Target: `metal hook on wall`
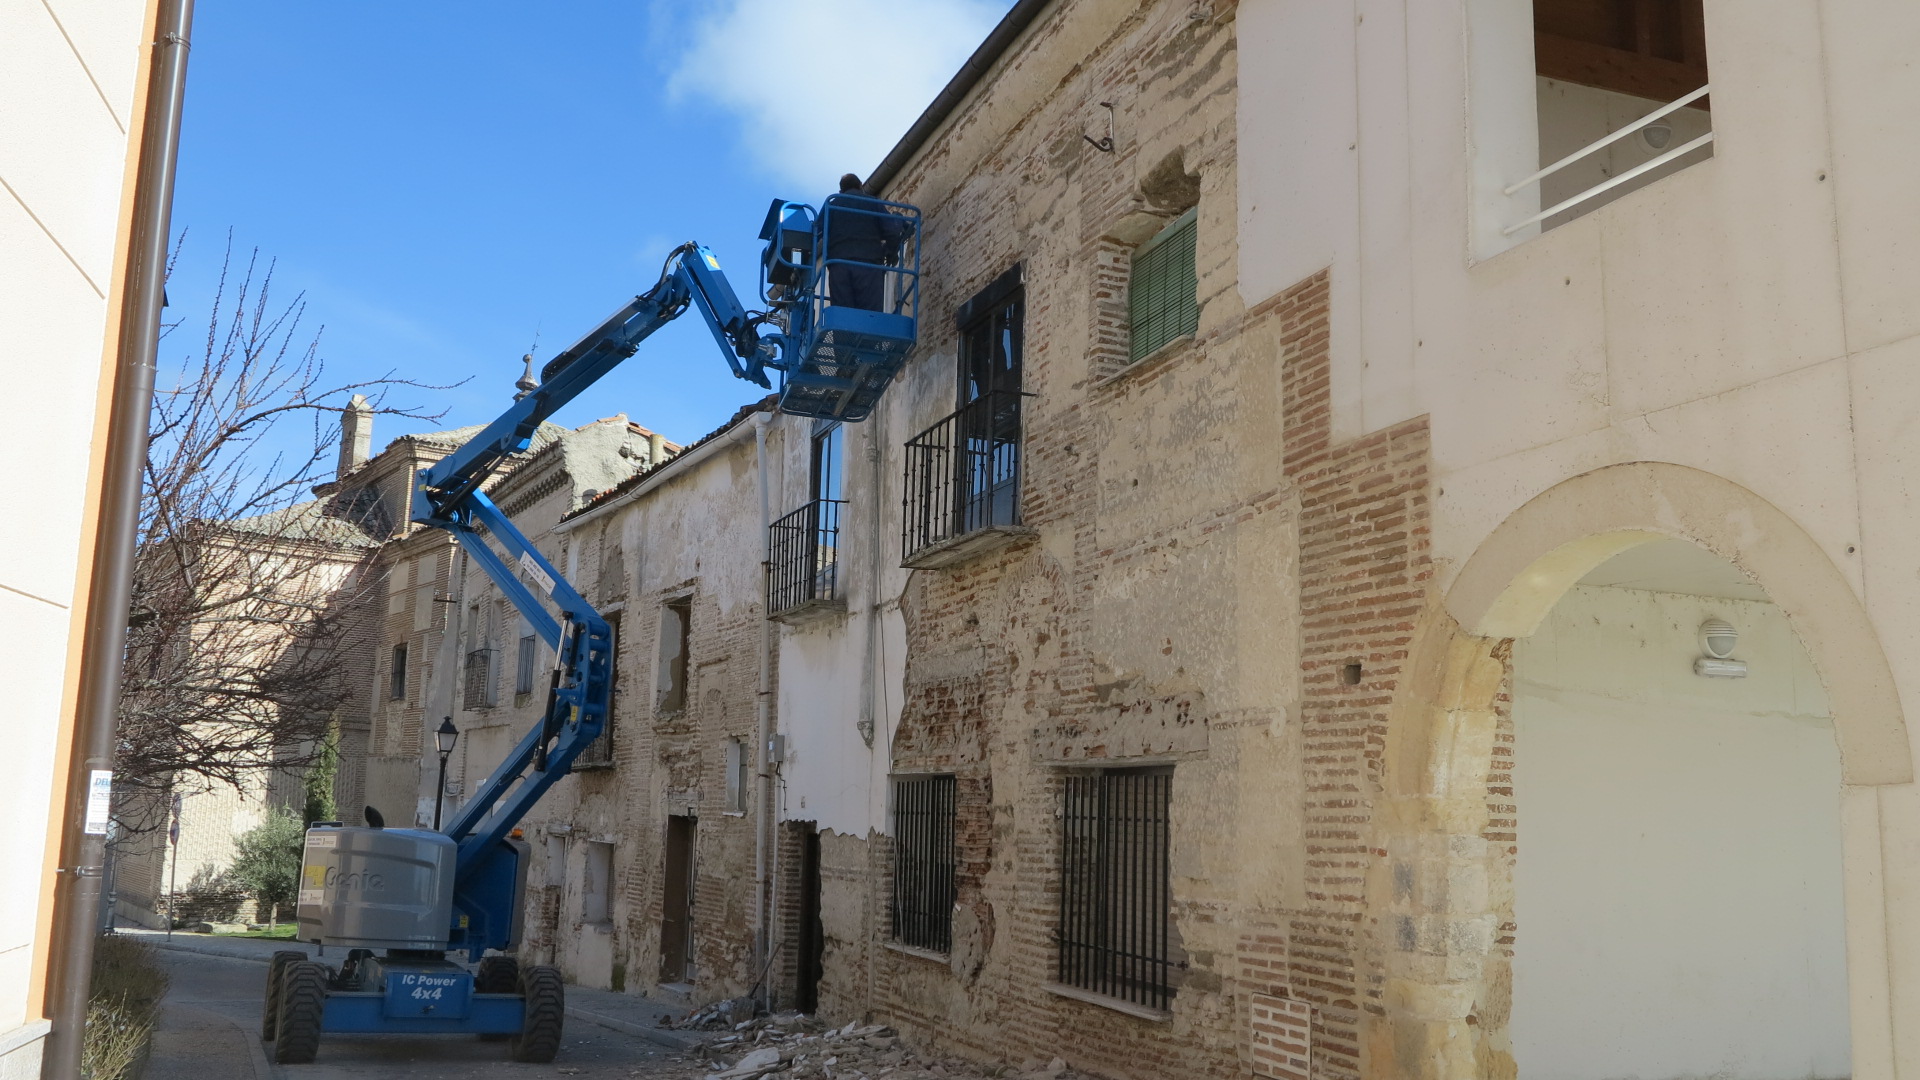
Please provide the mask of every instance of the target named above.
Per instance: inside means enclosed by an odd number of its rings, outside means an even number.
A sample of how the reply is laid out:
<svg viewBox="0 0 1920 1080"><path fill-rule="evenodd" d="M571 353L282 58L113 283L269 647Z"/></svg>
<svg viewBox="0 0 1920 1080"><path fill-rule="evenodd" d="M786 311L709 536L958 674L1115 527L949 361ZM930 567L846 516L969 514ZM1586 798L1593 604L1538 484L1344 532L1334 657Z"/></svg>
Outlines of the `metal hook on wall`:
<svg viewBox="0 0 1920 1080"><path fill-rule="evenodd" d="M1102 139L1096 140L1091 136L1083 133L1083 139L1098 150L1102 152L1112 153L1115 149L1115 131L1114 106L1112 102L1099 102L1100 106L1108 111L1108 134Z"/></svg>

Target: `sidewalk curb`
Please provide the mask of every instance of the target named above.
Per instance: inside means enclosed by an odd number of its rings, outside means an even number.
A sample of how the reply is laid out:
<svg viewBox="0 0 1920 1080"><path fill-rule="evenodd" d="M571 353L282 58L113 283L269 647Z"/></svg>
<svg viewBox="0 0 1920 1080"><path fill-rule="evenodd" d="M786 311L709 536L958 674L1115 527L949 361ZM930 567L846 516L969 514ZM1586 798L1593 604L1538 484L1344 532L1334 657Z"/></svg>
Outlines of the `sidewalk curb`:
<svg viewBox="0 0 1920 1080"><path fill-rule="evenodd" d="M570 1004L564 1010L569 1018L581 1020L627 1034L636 1036L676 1050L690 1050L708 1041L708 1034L685 1032L655 1027L598 1013Z"/></svg>

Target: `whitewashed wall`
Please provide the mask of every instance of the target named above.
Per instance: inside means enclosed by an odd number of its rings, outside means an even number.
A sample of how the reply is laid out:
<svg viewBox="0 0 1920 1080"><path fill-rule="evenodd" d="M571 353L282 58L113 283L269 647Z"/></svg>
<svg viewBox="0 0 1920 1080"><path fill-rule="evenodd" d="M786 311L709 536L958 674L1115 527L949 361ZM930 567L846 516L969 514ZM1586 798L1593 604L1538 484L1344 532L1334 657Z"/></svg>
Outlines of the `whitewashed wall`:
<svg viewBox="0 0 1920 1080"><path fill-rule="evenodd" d="M1520 1074L1532 1080L1715 1076L1748 1080L1851 1076L1842 888L1839 755L1819 678L1777 607L1766 604L1584 585L1569 592L1534 636L1517 642L1514 657L1515 798L1519 847L1514 880L1515 953L1511 1033ZM1705 678L1692 673L1701 622L1717 615L1741 632L1736 656L1750 664L1745 680Z"/></svg>
<svg viewBox="0 0 1920 1080"><path fill-rule="evenodd" d="M0 197L0 324L8 340L0 372L7 385L32 394L32 407L13 410L8 432L13 445L33 448L34 468L9 470L0 481L0 498L10 509L0 524L0 649L8 659L9 718L0 733L0 754L9 764L9 782L0 789L0 815L7 823L0 860L15 871L17 886L0 895L0 1069L37 1072L38 1038L45 1024L29 1014L35 935L44 914L41 869L46 858L63 690L69 677L69 631L76 594L86 570L83 514L95 490L90 472L113 273L146 4L140 0L0 4Z"/></svg>

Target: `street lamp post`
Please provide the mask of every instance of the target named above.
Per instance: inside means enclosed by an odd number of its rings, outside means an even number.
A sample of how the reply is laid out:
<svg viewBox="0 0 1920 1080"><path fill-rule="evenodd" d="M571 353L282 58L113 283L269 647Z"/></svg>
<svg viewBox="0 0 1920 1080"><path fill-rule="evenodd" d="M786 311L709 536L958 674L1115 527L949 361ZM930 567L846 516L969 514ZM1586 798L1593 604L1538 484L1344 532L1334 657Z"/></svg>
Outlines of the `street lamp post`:
<svg viewBox="0 0 1920 1080"><path fill-rule="evenodd" d="M447 715L435 734L439 760L439 770L435 804L434 829L438 831L441 827L442 807L444 799L448 759L459 737L459 732L452 722L451 717Z"/></svg>

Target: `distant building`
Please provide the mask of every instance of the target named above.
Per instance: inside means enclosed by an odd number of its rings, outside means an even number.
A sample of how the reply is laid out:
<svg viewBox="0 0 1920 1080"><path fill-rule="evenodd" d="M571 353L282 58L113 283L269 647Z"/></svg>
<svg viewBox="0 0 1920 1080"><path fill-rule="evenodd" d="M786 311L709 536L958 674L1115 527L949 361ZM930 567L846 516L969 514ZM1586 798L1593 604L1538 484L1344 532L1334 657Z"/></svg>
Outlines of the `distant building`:
<svg viewBox="0 0 1920 1080"><path fill-rule="evenodd" d="M432 796L432 741L421 737L456 707L455 674L473 659L444 651L472 637L471 621L463 631L448 580L464 561L448 533L411 525L409 508L415 474L478 432L476 427L402 437L370 457L373 413L358 397L342 411L340 459L335 479L317 488L319 498L278 514L221 527L221 537L257 557L298 559L304 571L286 587L307 590L301 599L345 622L348 648L330 674L351 690L332 717L339 750L332 791L342 819L360 824L365 806L374 805L393 824L431 824ZM197 781L119 807L118 814L130 826L114 845L118 917L158 928L179 905L190 906L229 870L237 837L262 822L273 807L303 808L306 767L277 767L271 754L238 786ZM493 482L496 490L528 463L565 485L574 475L606 488L677 446L619 416L571 430L547 424ZM262 662L273 663L286 642L262 641ZM242 919L265 920L269 914L243 902L236 913ZM178 842L171 840L171 795L179 795ZM287 757L303 761L309 747Z"/></svg>

